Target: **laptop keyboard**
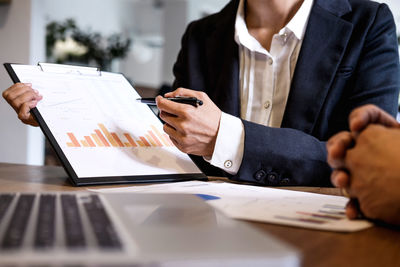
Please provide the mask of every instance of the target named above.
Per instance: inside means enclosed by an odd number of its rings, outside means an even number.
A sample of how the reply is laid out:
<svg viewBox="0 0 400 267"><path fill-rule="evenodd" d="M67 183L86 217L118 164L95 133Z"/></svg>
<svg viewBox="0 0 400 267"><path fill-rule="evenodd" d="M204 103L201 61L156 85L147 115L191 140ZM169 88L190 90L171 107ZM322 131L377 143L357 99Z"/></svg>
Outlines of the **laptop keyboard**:
<svg viewBox="0 0 400 267"><path fill-rule="evenodd" d="M74 195L62 195L61 197L62 211L64 219L64 225L66 236L65 234L66 240L66 246L69 248L81 248L86 246L86 242L80 215L76 198Z"/></svg>
<svg viewBox="0 0 400 267"><path fill-rule="evenodd" d="M88 215L94 231L95 235L100 247L105 248L120 248L121 244L116 233L114 228L101 202L99 197L96 195L90 195L91 201L84 203L84 207Z"/></svg>
<svg viewBox="0 0 400 267"><path fill-rule="evenodd" d="M92 194L79 195L71 194L44 194L0 194L0 229L2 229L2 233L0 233L0 250L17 250L27 246L35 249L46 250L61 246L67 249L82 249L95 246L100 249L109 249L118 250L122 249L122 244L115 228L99 196ZM58 215L62 222L57 224L57 210L58 206L61 210ZM84 228L83 217L87 218L86 223L89 227ZM28 228L33 230L33 236L27 232ZM34 227L29 228L29 224L35 224ZM62 229L62 231L57 231L57 227ZM90 236L92 237L92 242L89 242ZM37 201L37 206L35 209L35 201ZM27 243L25 239L29 239Z"/></svg>
<svg viewBox="0 0 400 267"><path fill-rule="evenodd" d="M2 249L16 248L20 247L22 243L25 232L35 196L33 195L21 195L18 200L16 208L13 214L10 222L7 228L6 233L2 242Z"/></svg>
<svg viewBox="0 0 400 267"><path fill-rule="evenodd" d="M37 226L36 226L34 246L38 248L49 248L53 246L55 241L55 216L56 216L55 212L56 196L52 195L45 194L40 196L39 208L38 215Z"/></svg>

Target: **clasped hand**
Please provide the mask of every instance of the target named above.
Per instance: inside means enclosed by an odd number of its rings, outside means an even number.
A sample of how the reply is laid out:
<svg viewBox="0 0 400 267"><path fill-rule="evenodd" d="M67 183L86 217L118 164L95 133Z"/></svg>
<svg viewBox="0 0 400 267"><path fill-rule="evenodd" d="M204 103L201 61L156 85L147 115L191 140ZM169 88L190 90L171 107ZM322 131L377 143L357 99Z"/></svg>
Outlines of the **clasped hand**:
<svg viewBox="0 0 400 267"><path fill-rule="evenodd" d="M374 219L382 220L389 223L400 224L400 126L395 119L385 112L373 105L367 105L354 110L349 117L349 122L350 132L341 132L330 138L327 143L328 157L328 162L333 169L331 180L335 186L346 189L351 198L357 199L359 203L359 207L356 207L354 201L350 201L347 206L346 213L349 218L357 218L359 208L366 217Z"/></svg>

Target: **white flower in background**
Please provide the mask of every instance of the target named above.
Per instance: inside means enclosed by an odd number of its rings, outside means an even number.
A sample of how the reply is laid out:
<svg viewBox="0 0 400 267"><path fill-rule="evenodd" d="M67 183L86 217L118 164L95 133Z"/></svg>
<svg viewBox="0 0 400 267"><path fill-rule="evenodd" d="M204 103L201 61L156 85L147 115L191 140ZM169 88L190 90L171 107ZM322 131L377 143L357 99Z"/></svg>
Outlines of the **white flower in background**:
<svg viewBox="0 0 400 267"><path fill-rule="evenodd" d="M76 42L76 41L69 37L68 37L64 40L66 41L58 40L57 40L54 46L53 53L54 57L58 60L64 61L68 56L73 56L78 57L84 55L88 51L87 47Z"/></svg>

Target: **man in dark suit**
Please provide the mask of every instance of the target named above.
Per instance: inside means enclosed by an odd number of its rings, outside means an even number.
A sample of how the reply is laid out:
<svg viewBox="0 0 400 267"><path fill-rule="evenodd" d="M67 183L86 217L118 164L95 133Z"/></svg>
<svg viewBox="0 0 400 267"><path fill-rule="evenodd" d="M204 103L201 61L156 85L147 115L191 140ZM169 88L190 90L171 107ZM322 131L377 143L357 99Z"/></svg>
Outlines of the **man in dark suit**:
<svg viewBox="0 0 400 267"><path fill-rule="evenodd" d="M226 175L235 180L258 183L264 185L329 185L330 168L326 161L325 141L335 133L348 129L347 118L352 109L367 103L375 104L392 115L396 115L400 74L395 26L391 12L385 4L356 0L309 1L289 0L285 1L233 0L220 12L190 24L182 40L182 48L174 68L176 91L165 96L194 96L203 100L204 105L197 107L175 103L160 97L156 98L162 119L166 122L164 129L178 148L192 156L207 175Z"/></svg>

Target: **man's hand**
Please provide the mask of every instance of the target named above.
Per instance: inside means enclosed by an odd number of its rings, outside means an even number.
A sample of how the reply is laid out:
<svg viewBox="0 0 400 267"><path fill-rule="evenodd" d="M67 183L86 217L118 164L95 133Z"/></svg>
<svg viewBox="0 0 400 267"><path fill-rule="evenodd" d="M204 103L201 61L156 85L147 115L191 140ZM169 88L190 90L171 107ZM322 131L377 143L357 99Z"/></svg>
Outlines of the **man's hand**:
<svg viewBox="0 0 400 267"><path fill-rule="evenodd" d="M327 143L328 157L328 162L334 170L332 173L331 178L332 183L336 186L347 190L351 197L359 198L360 191L365 190L366 194L375 189L373 188L359 190L358 186L359 184L364 178L358 175L359 170L355 170L354 164L356 164L355 159L349 156L348 155L349 151L358 151L366 145L359 141L358 135L371 124L378 124L393 128L399 128L400 126L394 118L382 110L375 106L371 105L367 105L354 110L349 117L349 121L351 132L341 132L329 139ZM357 208L354 202L349 202L346 212L349 218L357 218ZM370 204L366 205L361 205L361 209L368 217L370 214L369 210ZM368 156L370 160L376 156L371 152L364 155L359 155L359 159L363 159ZM366 200L363 198L359 200L361 204L367 204ZM357 143L354 149L350 149L354 146L354 143ZM361 165L356 168L363 168ZM368 131L362 135L368 134ZM356 175L352 174L356 171ZM382 177L384 177L384 173L382 173ZM353 187L355 187L355 191L354 193ZM352 183L355 179L355 184Z"/></svg>
<svg viewBox="0 0 400 267"><path fill-rule="evenodd" d="M6 101L11 105L18 115L18 117L23 123L28 124L34 126L38 126L38 124L32 116L30 112L32 108L36 107L37 103L43 98L38 92L38 91L33 89L31 84L27 83L17 83L12 86L3 92L3 96Z"/></svg>
<svg viewBox="0 0 400 267"><path fill-rule="evenodd" d="M329 139L327 143L328 157L327 159L329 164L334 170L331 176L331 180L334 185L338 187L344 188L349 185L349 174L344 170L346 166L344 163L347 150L351 148L354 145L355 139L361 131L371 124L378 124L393 128L400 128L400 124L390 115L384 111L373 105L365 105L354 110L349 117L349 125L351 132L342 132L335 135Z"/></svg>
<svg viewBox="0 0 400 267"><path fill-rule="evenodd" d="M345 167L349 171L351 179L347 190L350 196L358 199L361 210L366 217L385 221L394 224L400 224L400 133L400 129L394 128L389 128L378 125L370 125L358 135L355 147L347 151L345 162Z"/></svg>
<svg viewBox="0 0 400 267"><path fill-rule="evenodd" d="M371 124L377 124L385 126L391 128L400 128L400 124L392 116L376 106L371 104L365 105L356 109L352 111L349 117L349 125L350 131L356 134L360 132L364 129Z"/></svg>
<svg viewBox="0 0 400 267"><path fill-rule="evenodd" d="M157 106L160 111L160 118L165 121L164 130L170 137L175 146L183 152L190 154L208 157L212 156L214 149L218 132L221 115L221 111L210 99L206 93L182 88L179 88L173 92L165 94L165 97L175 97L180 96L191 97L195 97L203 101L203 105L196 107L190 105L178 103L168 100L160 96L156 97Z"/></svg>

